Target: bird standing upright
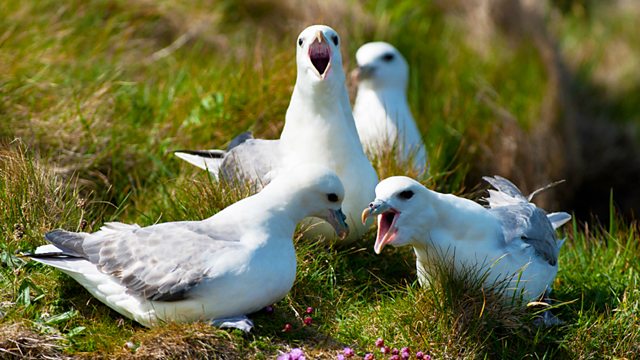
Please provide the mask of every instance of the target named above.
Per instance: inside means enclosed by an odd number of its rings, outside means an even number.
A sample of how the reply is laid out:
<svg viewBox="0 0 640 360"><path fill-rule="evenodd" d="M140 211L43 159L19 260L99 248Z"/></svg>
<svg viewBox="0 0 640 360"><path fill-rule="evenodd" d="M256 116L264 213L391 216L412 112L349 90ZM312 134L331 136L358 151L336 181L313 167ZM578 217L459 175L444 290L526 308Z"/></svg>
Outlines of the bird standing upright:
<svg viewBox="0 0 640 360"><path fill-rule="evenodd" d="M426 173L428 168L426 151L422 136L415 122L408 104L406 94L408 82L409 68L405 59L396 48L386 42L371 42L360 47L355 55L359 67L353 72L353 76L358 82L357 96L354 104L354 118L361 142L367 153L372 157L381 156L387 151L394 151L396 160L410 165L419 173Z"/></svg>

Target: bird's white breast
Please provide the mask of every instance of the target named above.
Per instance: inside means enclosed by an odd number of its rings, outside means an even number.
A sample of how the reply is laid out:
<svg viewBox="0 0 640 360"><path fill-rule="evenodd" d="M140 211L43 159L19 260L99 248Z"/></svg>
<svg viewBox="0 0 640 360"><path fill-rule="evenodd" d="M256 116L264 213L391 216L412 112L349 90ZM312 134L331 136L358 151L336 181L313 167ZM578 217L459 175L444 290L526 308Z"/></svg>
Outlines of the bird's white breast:
<svg viewBox="0 0 640 360"><path fill-rule="evenodd" d="M419 131L412 116L404 95L400 90L381 90L377 91L364 87L360 87L354 106L354 118L360 140L367 153L375 156L397 146L398 160L405 161L411 159L414 167L422 171L426 166L426 151Z"/></svg>

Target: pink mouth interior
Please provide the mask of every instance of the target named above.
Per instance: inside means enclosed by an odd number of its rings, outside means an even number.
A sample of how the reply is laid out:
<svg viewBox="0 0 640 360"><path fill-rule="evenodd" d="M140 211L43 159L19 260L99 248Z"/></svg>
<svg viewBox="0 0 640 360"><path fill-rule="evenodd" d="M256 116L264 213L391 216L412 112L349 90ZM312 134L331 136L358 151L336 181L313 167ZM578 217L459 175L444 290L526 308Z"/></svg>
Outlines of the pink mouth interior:
<svg viewBox="0 0 640 360"><path fill-rule="evenodd" d="M383 213L378 216L378 228L376 241L375 248L377 252L381 251L384 246L392 242L395 238L397 233L397 229L395 225L396 220L399 214L396 210L392 209Z"/></svg>
<svg viewBox="0 0 640 360"><path fill-rule="evenodd" d="M309 56L312 63L315 68L319 74L323 75L327 69L330 61L331 56L331 52L329 44L326 41L321 43L316 40L310 45L309 50Z"/></svg>

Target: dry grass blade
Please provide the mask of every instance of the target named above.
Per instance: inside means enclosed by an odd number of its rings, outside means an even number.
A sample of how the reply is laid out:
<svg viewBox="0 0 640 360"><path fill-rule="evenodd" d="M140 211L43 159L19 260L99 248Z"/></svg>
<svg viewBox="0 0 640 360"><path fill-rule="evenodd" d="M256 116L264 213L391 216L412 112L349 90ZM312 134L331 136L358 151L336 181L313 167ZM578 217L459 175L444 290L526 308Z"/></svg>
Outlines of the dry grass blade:
<svg viewBox="0 0 640 360"><path fill-rule="evenodd" d="M65 359L69 358L62 353L62 347L60 343L63 338L59 335L55 334L40 334L28 329L23 323L16 323L12 324L6 324L0 325L0 358L5 359Z"/></svg>
<svg viewBox="0 0 640 360"><path fill-rule="evenodd" d="M227 331L217 329L207 324L201 323L195 323L186 325L178 324L170 324L137 334L129 343L123 345L122 351L116 355L116 358L151 359L218 359L222 360L243 359L251 357L242 353Z"/></svg>

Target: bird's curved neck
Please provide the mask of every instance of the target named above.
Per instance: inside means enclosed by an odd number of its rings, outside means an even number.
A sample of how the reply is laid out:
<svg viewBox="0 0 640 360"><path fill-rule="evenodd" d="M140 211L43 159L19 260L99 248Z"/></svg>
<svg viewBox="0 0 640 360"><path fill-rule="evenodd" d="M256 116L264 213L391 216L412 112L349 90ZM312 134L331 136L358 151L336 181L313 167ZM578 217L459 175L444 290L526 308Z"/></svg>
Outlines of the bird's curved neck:
<svg viewBox="0 0 640 360"><path fill-rule="evenodd" d="M401 89L389 88L384 88L376 89L366 86L362 86L358 88L356 100L354 105L355 113L366 113L368 117L379 115L380 116L391 116L399 121L403 121L410 112L408 103L406 97Z"/></svg>
<svg viewBox="0 0 640 360"><path fill-rule="evenodd" d="M300 211L295 196L291 195L286 189L276 188L267 186L261 191L247 198L241 200L229 206L207 220L217 224L223 226L226 221L230 221L235 224L244 224L259 228L269 228L271 234L291 238L293 235L298 222L302 220L306 214Z"/></svg>
<svg viewBox="0 0 640 360"><path fill-rule="evenodd" d="M297 83L294 89L290 104L287 111L285 123L280 139L283 147L287 153L296 156L306 157L305 152L311 153L315 156L326 156L330 158L336 156L333 152L348 153L352 155L364 154L354 122L346 88L344 83L319 83L311 85Z"/></svg>

